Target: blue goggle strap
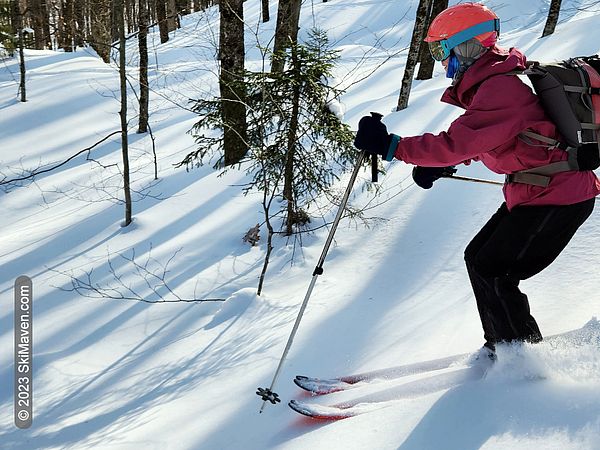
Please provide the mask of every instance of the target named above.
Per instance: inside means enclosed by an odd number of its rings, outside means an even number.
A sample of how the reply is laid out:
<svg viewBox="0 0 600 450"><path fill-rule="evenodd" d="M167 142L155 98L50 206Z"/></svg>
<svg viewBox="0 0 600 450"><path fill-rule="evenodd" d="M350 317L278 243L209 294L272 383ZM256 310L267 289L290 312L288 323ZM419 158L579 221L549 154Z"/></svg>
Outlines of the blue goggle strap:
<svg viewBox="0 0 600 450"><path fill-rule="evenodd" d="M493 31L500 32L500 19L494 19L492 20L480 23L461 31L445 40L440 41L441 44L446 54L449 55L452 48L470 39L483 33Z"/></svg>

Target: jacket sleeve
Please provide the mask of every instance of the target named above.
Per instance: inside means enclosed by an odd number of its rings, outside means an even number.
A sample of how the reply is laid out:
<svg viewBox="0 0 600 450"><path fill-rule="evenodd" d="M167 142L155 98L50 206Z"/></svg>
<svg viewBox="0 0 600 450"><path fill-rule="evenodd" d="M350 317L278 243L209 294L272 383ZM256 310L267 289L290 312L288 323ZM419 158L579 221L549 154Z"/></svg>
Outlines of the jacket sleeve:
<svg viewBox="0 0 600 450"><path fill-rule="evenodd" d="M448 130L436 135L429 133L418 136L403 138L399 143L394 154L397 159L420 166L441 167L460 164L466 160L475 159L480 155L489 152L513 139L527 127L523 112L536 100L530 89L515 76L509 75L496 75L481 83L465 113L452 122Z"/></svg>

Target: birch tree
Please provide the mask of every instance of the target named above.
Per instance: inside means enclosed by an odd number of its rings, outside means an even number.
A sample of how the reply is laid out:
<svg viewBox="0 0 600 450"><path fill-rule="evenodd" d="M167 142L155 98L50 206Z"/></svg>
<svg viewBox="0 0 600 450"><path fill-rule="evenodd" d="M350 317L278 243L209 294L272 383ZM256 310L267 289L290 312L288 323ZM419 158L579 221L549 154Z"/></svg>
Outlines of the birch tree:
<svg viewBox="0 0 600 450"><path fill-rule="evenodd" d="M557 24L559 16L562 0L551 0L550 6L548 14L546 23L543 31L542 36L543 37L553 34Z"/></svg>
<svg viewBox="0 0 600 450"><path fill-rule="evenodd" d="M399 111L407 107L410 93L412 85L412 81L422 42L425 35L425 25L430 11L430 7L432 0L420 0L417 10L409 52L407 58L404 75L402 81L398 102L396 110Z"/></svg>
<svg viewBox="0 0 600 450"><path fill-rule="evenodd" d="M430 54L428 46L422 40L419 60L419 70L416 77L417 80L424 80L432 78L435 64L435 61ZM423 36L425 36L434 18L440 13L448 7L448 0L433 0L429 11L427 22L424 28Z"/></svg>

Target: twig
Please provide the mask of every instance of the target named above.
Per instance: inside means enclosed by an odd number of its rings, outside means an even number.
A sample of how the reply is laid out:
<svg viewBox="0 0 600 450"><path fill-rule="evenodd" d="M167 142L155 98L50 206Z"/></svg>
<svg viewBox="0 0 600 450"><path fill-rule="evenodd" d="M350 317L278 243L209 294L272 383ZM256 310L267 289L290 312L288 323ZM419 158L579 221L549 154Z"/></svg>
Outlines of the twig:
<svg viewBox="0 0 600 450"><path fill-rule="evenodd" d="M29 175L17 178L7 180L3 179L0 183L2 185L30 179L38 175L49 172L58 168L66 164L75 158L83 153L88 152L109 138L121 132L120 130L111 133L102 139L91 146L80 151L68 158L64 161L48 168L37 171L32 171Z"/></svg>
<svg viewBox="0 0 600 450"><path fill-rule="evenodd" d="M159 262L151 256L152 247L150 247L146 261L140 265L135 259L135 248L132 252L132 256L118 255L130 263L139 277L158 299L154 300L148 300L129 285L124 282L122 274L118 274L110 255L108 253L107 264L115 284L103 286L93 281L93 268L84 274L82 278L76 277L69 273L52 270L71 279L71 288L57 288L66 292L75 292L84 297L119 300L136 301L147 303L188 303L219 302L227 300L223 298L182 298L167 284L166 279L168 272L168 267L181 249L174 253L164 265ZM155 273L149 266L151 262L157 264L159 273ZM159 292L161 288L165 290L171 295L167 298Z"/></svg>

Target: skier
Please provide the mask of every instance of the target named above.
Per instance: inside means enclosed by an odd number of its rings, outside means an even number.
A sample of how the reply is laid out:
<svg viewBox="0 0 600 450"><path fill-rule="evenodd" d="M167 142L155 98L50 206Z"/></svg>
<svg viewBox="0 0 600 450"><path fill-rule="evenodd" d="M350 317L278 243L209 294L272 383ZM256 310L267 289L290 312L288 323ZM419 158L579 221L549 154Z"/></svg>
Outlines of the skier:
<svg viewBox="0 0 600 450"><path fill-rule="evenodd" d="M432 22L425 40L434 59L441 62L452 82L442 96L441 101L466 109L464 113L454 121L446 132L409 137L402 137L388 133L385 125L375 115L361 118L355 141L356 147L370 154L379 154L389 161L395 158L414 165L413 178L418 186L429 189L438 178L455 173L454 165L478 160L494 172L507 175L503 190L505 201L468 245L465 251L465 261L484 332L484 348L491 359L495 359L495 344L503 342L540 342L543 336L530 310L527 296L519 290L519 282L539 273L554 261L592 212L596 196L600 193L600 182L592 171L566 171L549 175L519 172L567 159L567 152L521 134L526 131L560 140L556 127L547 117L536 95L513 71L525 68L526 58L517 48L504 49L496 45L500 22L496 14L484 5L476 3L463 3L444 10Z"/></svg>

